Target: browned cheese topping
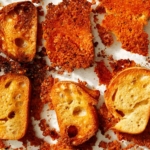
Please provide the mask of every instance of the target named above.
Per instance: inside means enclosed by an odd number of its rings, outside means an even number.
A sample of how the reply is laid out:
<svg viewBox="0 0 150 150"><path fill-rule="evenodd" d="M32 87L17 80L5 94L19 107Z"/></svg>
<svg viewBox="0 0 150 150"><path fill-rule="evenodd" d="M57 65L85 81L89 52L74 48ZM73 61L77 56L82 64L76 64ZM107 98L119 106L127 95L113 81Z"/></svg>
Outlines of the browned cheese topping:
<svg viewBox="0 0 150 150"><path fill-rule="evenodd" d="M91 25L90 20L91 3L90 3L85 0L75 0L77 1L69 0L71 1L64 0L63 2L58 5L53 5L51 2L47 7L47 12L46 19L43 23L44 38L46 41L45 45L48 56L49 57L51 62L52 62L52 66L61 68L62 70L66 70L70 72L74 70L74 68L85 68L89 67L93 64L94 54L94 49L92 41Z"/></svg>
<svg viewBox="0 0 150 150"><path fill-rule="evenodd" d="M106 12L106 14L104 20L103 20L101 25L106 29L111 32L114 33L117 38L117 40L121 42L122 44L122 48L133 53L138 53L138 54L146 56L148 53L148 43L149 45L148 35L143 29L145 25L147 25L148 18L150 17L150 1L140 0L130 0L101 0L101 5L105 8Z"/></svg>

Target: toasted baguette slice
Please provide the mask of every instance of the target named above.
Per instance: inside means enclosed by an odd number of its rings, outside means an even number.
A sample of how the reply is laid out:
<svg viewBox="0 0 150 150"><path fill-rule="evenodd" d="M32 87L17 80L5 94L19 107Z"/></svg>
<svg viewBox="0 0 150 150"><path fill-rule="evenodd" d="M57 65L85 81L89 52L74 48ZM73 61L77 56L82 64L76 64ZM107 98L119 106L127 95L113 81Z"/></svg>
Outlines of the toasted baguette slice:
<svg viewBox="0 0 150 150"><path fill-rule="evenodd" d="M79 86L75 83L67 81L60 81L53 85L50 94L52 101L53 106L57 116L58 122L60 129L60 134L62 138L65 138L69 140L72 145L78 145L86 141L95 134L98 129L98 120L96 111L95 106L96 105L98 101L92 97Z"/></svg>
<svg viewBox="0 0 150 150"><path fill-rule="evenodd" d="M13 74L7 74L0 77L0 90L1 88L0 97L0 139L10 139L14 140L19 139L23 137L26 131L27 126L28 114L29 92L30 94L30 84L29 80L26 76Z"/></svg>
<svg viewBox="0 0 150 150"><path fill-rule="evenodd" d="M6 54L9 57L15 60L22 62L28 62L32 60L35 54L36 50L36 45L37 25L37 9L31 2L27 1L23 2L18 2L10 4L4 7L3 8L0 12L0 50Z"/></svg>
<svg viewBox="0 0 150 150"><path fill-rule="evenodd" d="M119 73L113 78L108 86L106 91L104 95L106 105L108 109L114 116L115 117L120 119L120 121L112 128L119 131L132 134L136 134L141 133L145 129L147 124L149 120L150 110L150 70L144 69L146 68L137 67L133 67L124 70Z"/></svg>

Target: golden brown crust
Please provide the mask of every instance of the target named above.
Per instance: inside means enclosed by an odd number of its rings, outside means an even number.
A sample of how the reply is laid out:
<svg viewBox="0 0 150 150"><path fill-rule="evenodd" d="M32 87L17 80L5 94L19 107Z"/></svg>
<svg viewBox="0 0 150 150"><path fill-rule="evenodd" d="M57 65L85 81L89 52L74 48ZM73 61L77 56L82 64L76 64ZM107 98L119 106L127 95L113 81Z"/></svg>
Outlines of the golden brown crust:
<svg viewBox="0 0 150 150"><path fill-rule="evenodd" d="M13 3L3 7L0 11L0 48L2 52L3 52L9 57L15 60L22 62L28 62L32 60L35 54L36 50L36 45L37 25L37 9L31 2L27 1L23 2L19 2Z"/></svg>
<svg viewBox="0 0 150 150"><path fill-rule="evenodd" d="M64 0L63 2L56 6L50 3L47 7L47 12L46 19L43 23L44 39L46 40L45 47L46 45L46 50L51 62L52 62L52 66L56 67L56 66L61 68L63 70L71 71L76 68L85 68L89 67L93 64L94 54L94 49L92 39L93 39L91 31L90 14L91 8L91 4L85 0L75 0L77 1L69 0L70 1Z"/></svg>
<svg viewBox="0 0 150 150"><path fill-rule="evenodd" d="M77 145L81 144L86 141L94 135L98 129L98 123L97 112L95 106L96 105L98 101L96 100L87 93L76 83L67 81L62 81L55 83L51 90L50 95L55 112L56 111L58 122L60 129L60 134L63 139L65 139L71 143L71 145L77 146Z"/></svg>
<svg viewBox="0 0 150 150"><path fill-rule="evenodd" d="M22 138L25 135L27 127L28 121L28 110L30 91L30 84L29 80L26 76L14 74L7 74L0 77L0 90L1 88L0 97L1 97L0 102L0 110L1 108L0 117L0 138L3 139L10 139L14 140Z"/></svg>
<svg viewBox="0 0 150 150"><path fill-rule="evenodd" d="M148 53L148 46L149 42L148 39L148 35L143 29L145 24L146 26L148 19L150 15L150 1L145 1L137 0L135 4L135 1L133 0L119 1L117 0L102 0L101 3L103 7L105 7L107 14L104 19L101 25L109 31L113 32L116 36L118 41L120 41L122 44L122 48L123 48L128 51L142 55L146 56Z"/></svg>

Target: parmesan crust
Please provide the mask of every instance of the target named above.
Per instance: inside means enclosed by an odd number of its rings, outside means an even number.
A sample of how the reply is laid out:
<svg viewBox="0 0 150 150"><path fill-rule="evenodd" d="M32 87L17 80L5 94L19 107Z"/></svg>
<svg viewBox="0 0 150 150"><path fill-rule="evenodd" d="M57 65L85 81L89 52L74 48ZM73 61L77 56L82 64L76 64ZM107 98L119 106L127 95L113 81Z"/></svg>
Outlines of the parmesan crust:
<svg viewBox="0 0 150 150"><path fill-rule="evenodd" d="M110 31L115 34L115 36L118 38L116 39L122 43L122 48L133 53L137 53L141 55L147 56L148 54L148 45L149 43L148 38L148 34L144 31L144 27L147 23L148 19L150 15L150 1L146 1L136 0L136 2L133 0L107 0L101 0L101 4L106 10L106 14L104 19L101 25L109 31Z"/></svg>
<svg viewBox="0 0 150 150"><path fill-rule="evenodd" d="M90 67L93 63L94 56L93 37L91 31L90 14L91 8L91 4L88 2L84 0L75 0L77 1L69 0L70 1L64 0L63 2L58 5L54 5L51 3L48 5L47 10L46 20L43 22L43 26L44 38L46 41L45 45L46 49L46 51L51 62L53 67L58 67L69 72L73 71L76 68L85 68Z"/></svg>

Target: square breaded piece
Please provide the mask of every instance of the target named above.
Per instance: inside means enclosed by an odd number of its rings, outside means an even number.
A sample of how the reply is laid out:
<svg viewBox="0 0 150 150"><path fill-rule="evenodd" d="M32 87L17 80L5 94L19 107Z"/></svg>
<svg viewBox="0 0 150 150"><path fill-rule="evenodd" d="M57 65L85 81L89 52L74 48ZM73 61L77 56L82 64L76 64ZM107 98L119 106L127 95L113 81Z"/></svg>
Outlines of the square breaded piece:
<svg viewBox="0 0 150 150"><path fill-rule="evenodd" d="M1 88L0 97L0 139L16 140L22 138L25 134L27 129L28 119L28 110L30 91L30 84L29 80L26 76L14 74L5 74L7 75L0 76L0 90Z"/></svg>
<svg viewBox="0 0 150 150"><path fill-rule="evenodd" d="M91 31L90 13L91 11L91 3L90 3L85 0L65 0L58 5L53 5L51 2L47 7L47 12L45 21L43 22L43 26L44 38L46 42L45 45L47 54L51 62L53 67L59 67L63 70L71 71L76 68L85 68L90 67L93 63L94 56L93 37Z"/></svg>
<svg viewBox="0 0 150 150"><path fill-rule="evenodd" d="M51 99L52 103L53 106L57 116L58 122L60 129L60 134L61 138L65 140L70 142L71 145L76 146L83 143L95 135L98 129L98 118L96 108L95 108L98 102L98 98L99 94L98 91L88 92L90 90L85 90L85 88L80 87L80 85L76 83L68 81L60 81L56 83L55 83L52 88L49 95Z"/></svg>
<svg viewBox="0 0 150 150"><path fill-rule="evenodd" d="M36 51L37 28L37 8L29 1L26 1L22 2L15 2L3 7L0 11L0 50L4 53L10 58L20 62L30 62L34 58Z"/></svg>
<svg viewBox="0 0 150 150"><path fill-rule="evenodd" d="M106 14L104 19L102 22L101 26L103 26L106 30L111 32L114 33L118 41L120 41L122 45L122 48L133 53L136 53L145 56L149 55L148 54L148 43L149 45L148 34L144 31L144 27L147 23L150 15L150 1L146 1L136 0L136 3L135 0L101 0L101 4L106 10Z"/></svg>

